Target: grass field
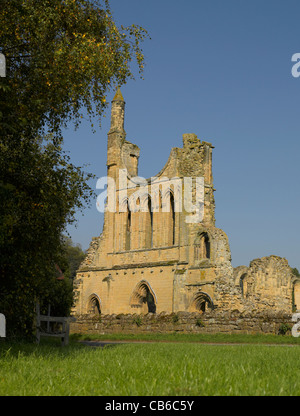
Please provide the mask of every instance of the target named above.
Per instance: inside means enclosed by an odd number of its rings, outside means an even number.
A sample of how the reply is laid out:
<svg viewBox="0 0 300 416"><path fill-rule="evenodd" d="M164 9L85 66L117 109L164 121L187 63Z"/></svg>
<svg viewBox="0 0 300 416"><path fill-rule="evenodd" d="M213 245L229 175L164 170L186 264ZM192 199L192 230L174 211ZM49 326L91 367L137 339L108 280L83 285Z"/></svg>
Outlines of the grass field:
<svg viewBox="0 0 300 416"><path fill-rule="evenodd" d="M287 344L300 345L300 337L283 336L272 334L239 334L217 333L213 334L207 333L184 333L174 332L172 333L151 333L129 334L124 333L100 334L94 334L84 335L76 334L72 335L72 338L78 340L105 340L138 341L175 342L208 343L225 343L276 344Z"/></svg>
<svg viewBox="0 0 300 416"><path fill-rule="evenodd" d="M38 346L33 344L0 342L0 395L44 396L48 395L95 396L180 396L245 395L258 396L287 395L296 396L300 395L300 348L299 338L271 336L273 341L261 336L251 336L239 337L233 336L217 337L219 342L225 342L230 345L211 345L200 342L181 335L180 340L165 335L151 335L155 342L160 337L169 342L124 343L95 348L78 343L78 337L71 337L70 346L60 347L59 342L45 340ZM204 342L216 342L216 336L207 336ZM295 344L289 346L287 340ZM255 343L248 344L251 339Z"/></svg>

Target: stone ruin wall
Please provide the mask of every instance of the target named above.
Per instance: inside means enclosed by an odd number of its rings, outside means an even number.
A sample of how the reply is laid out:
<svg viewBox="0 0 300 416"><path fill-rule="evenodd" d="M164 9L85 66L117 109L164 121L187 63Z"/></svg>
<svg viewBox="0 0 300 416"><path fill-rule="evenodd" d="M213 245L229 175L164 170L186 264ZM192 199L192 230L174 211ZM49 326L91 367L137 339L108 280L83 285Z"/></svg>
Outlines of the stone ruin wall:
<svg viewBox="0 0 300 416"><path fill-rule="evenodd" d="M142 229L133 220L131 250L126 249L124 229L124 215L116 220L113 213L105 213L103 233L92 240L85 259L77 274L77 278L74 282L75 300L81 296L81 304L85 306L91 293L101 293L105 311L129 310L129 299L136 285L145 280L145 275L159 296L157 314L146 314L137 319L135 314L101 315L97 317L82 315L87 307L77 309L78 320L73 327L80 331L99 331L119 330L140 331L202 331L229 332L233 330L250 332L265 331L274 332L280 323L289 321L291 313L300 309L300 281L293 275L286 259L275 256L252 260L249 266L232 267L230 249L227 236L224 231L215 227L215 206L212 170L212 144L199 140L195 134L183 134L183 148L173 148L167 163L158 176L174 177L179 176L205 177L204 219L201 224L185 224L183 220L185 213L175 216L175 240L172 247L166 243L166 233L161 233L162 223L166 227L165 213L156 214L153 224L153 245L150 249L144 235L142 247L139 242ZM125 104L121 95L117 92L112 108L111 128L108 134L108 176L117 179L117 168L127 166L130 177L138 174L139 147L125 140L124 121L124 108ZM209 237L210 251L210 258L195 258L196 243L204 233ZM193 300L204 293L211 300L214 309L206 308L204 313L195 312L193 316ZM149 218L145 219L140 213L141 224L149 223ZM123 286L130 275L127 286ZM141 308L140 313L144 314L145 310ZM113 223L116 227L113 235Z"/></svg>
<svg viewBox="0 0 300 416"><path fill-rule="evenodd" d="M275 256L269 256L251 261L249 267L244 266L240 266L234 269L232 275L222 276L216 280L216 287L215 289L216 301L224 311L228 311L237 310L241 312L250 312L254 314L258 312L281 311L279 312L290 313L300 308L300 304L295 303L294 295L293 294L294 290L295 278L289 265L286 259Z"/></svg>
<svg viewBox="0 0 300 416"><path fill-rule="evenodd" d="M168 314L163 312L159 314L155 314L149 313L144 315L132 314L120 314L102 315L98 317L92 317L88 315L77 316L76 322L71 323L70 332L80 334L97 334L101 335L117 333L135 334L154 333L225 333L229 334L236 333L254 334L258 333L271 334L278 334L283 324L289 329L293 326L291 314L280 312L258 312L255 314L248 312L241 313L238 311L227 312L219 311L212 311L204 314L184 312L180 312Z"/></svg>

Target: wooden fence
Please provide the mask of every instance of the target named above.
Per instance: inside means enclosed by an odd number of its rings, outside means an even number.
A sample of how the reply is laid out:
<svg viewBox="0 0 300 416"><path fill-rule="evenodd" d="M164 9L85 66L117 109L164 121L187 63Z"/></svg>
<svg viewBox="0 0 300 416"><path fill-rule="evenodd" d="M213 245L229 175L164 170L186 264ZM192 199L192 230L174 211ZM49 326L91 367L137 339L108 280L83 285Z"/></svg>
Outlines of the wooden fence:
<svg viewBox="0 0 300 416"><path fill-rule="evenodd" d="M40 315L40 307L37 302L36 309L36 340L39 344L41 336L48 337L56 337L61 338L63 346L68 345L69 340L69 336L70 322L74 322L77 320L73 317L58 317L50 316L50 304L48 307L48 315ZM42 322L46 322L46 325L43 325Z"/></svg>

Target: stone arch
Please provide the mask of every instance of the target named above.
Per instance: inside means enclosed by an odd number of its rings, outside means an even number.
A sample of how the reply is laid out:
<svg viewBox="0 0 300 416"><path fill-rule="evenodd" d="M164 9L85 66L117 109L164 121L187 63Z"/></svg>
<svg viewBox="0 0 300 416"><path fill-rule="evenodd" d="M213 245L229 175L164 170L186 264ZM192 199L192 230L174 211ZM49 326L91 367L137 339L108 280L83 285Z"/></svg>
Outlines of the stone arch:
<svg viewBox="0 0 300 416"><path fill-rule="evenodd" d="M135 248L145 248L149 249L153 247L153 204L152 200L151 195L148 191L142 189L137 191L131 195L128 201L128 212L131 212L132 214L128 214L135 224L135 229L138 230L136 238L138 238L138 244ZM132 244L129 248L133 248Z"/></svg>
<svg viewBox="0 0 300 416"><path fill-rule="evenodd" d="M141 193L139 197L140 199L140 211L143 212L147 212L149 207L149 202L151 206L151 211L152 209L152 201L151 194L147 191L142 193Z"/></svg>
<svg viewBox="0 0 300 416"><path fill-rule="evenodd" d="M201 291L196 293L191 303L190 310L195 312L195 311L203 313L209 309L213 310L214 306L212 299L207 293Z"/></svg>
<svg viewBox="0 0 300 416"><path fill-rule="evenodd" d="M238 287L240 287L240 280L242 276L242 275L247 274L249 270L247 266L238 266L233 269L233 273L234 285Z"/></svg>
<svg viewBox="0 0 300 416"><path fill-rule="evenodd" d="M129 207L128 201L127 201L126 220L125 227L126 225L125 234L125 250L130 250L131 246L131 236L132 220L131 211Z"/></svg>
<svg viewBox="0 0 300 416"><path fill-rule="evenodd" d="M157 301L156 296L150 285L147 281L143 280L138 283L133 292L130 299L130 304L131 308L137 308L139 312L144 314L147 313L156 313L156 309Z"/></svg>
<svg viewBox="0 0 300 416"><path fill-rule="evenodd" d="M127 195L122 197L120 194L119 199L119 204L116 217L115 215L116 223L120 227L116 232L120 234L120 238L117 237L115 240L116 248L118 250L122 250L129 251L131 247L131 234L132 216L132 212L129 203L129 199Z"/></svg>
<svg viewBox="0 0 300 416"><path fill-rule="evenodd" d="M153 246L153 218L152 201L150 195L147 199L147 209L145 219L145 247L148 248L152 248Z"/></svg>
<svg viewBox="0 0 300 416"><path fill-rule="evenodd" d="M172 192L170 192L170 231L169 242L172 247L175 243L175 204L174 193Z"/></svg>
<svg viewBox="0 0 300 416"><path fill-rule="evenodd" d="M151 201L152 212L160 212L162 207L162 200L161 191L158 186L154 187L153 185L153 188L151 190L151 195L150 193Z"/></svg>
<svg viewBox="0 0 300 416"><path fill-rule="evenodd" d="M128 204L129 208L132 213L136 213L140 211L141 209L141 196L138 191L136 191L129 196L128 200Z"/></svg>
<svg viewBox="0 0 300 416"><path fill-rule="evenodd" d="M174 186L172 185L165 188L160 189L161 203L160 203L162 211L165 212L169 212L171 208L171 197L175 202L174 193Z"/></svg>
<svg viewBox="0 0 300 416"><path fill-rule="evenodd" d="M239 284L241 291L243 297L246 297L247 293L247 279L248 275L247 273L243 273L240 277L239 280Z"/></svg>
<svg viewBox="0 0 300 416"><path fill-rule="evenodd" d="M129 204L129 201L128 196L126 196L121 199L120 198L119 205L119 212L127 212Z"/></svg>
<svg viewBox="0 0 300 416"><path fill-rule="evenodd" d="M101 301L98 295L94 293L89 297L87 308L87 312L92 315L97 316L99 316L101 313Z"/></svg>
<svg viewBox="0 0 300 416"><path fill-rule="evenodd" d="M195 261L205 260L209 260L211 257L211 238L207 232L203 231L203 232L199 233L195 240L194 245L194 257Z"/></svg>
<svg viewBox="0 0 300 416"><path fill-rule="evenodd" d="M161 212L166 214L164 216L165 226L167 230L165 241L165 245L170 246L175 245L176 235L175 231L176 229L175 203L174 189L174 185L172 185L166 189L162 190L161 195Z"/></svg>
<svg viewBox="0 0 300 416"><path fill-rule="evenodd" d="M293 283L293 309L296 311L300 311L300 279L296 279Z"/></svg>

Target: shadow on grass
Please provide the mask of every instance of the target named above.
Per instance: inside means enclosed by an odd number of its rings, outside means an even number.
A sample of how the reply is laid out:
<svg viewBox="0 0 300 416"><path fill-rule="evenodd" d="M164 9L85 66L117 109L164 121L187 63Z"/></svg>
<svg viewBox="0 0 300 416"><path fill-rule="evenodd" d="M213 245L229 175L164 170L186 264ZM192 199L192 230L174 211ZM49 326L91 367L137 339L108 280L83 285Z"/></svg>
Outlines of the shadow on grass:
<svg viewBox="0 0 300 416"><path fill-rule="evenodd" d="M72 338L67 346L62 346L61 339L56 339L43 337L40 341L40 345L33 342L18 340L0 340L0 359L4 358L9 356L14 358L23 357L28 357L32 356L37 357L43 357L48 358L51 356L53 356L61 358L68 357L73 354L86 350L90 350L92 348L90 346L78 341L76 337ZM117 345L109 344L103 344L102 348L109 348L114 347Z"/></svg>
<svg viewBox="0 0 300 416"><path fill-rule="evenodd" d="M72 334L70 338L77 341L102 341L135 342L139 341L146 342L171 342L194 343L204 343L239 344L265 344L284 345L289 344L296 345L300 345L300 337L296 338L290 335L281 335L257 333L253 334L237 333L229 334L231 333L180 333L176 332L172 333L144 333L136 334L135 333L121 333L101 334Z"/></svg>
<svg viewBox="0 0 300 416"><path fill-rule="evenodd" d="M85 350L91 350L92 347L104 349L107 348L116 348L124 343L140 341L142 342L173 343L221 344L258 344L262 345L266 344L281 345L300 345L300 338L285 335L241 334L210 334L206 333L198 334L171 333L167 334L160 333L142 334L128 334L121 333L117 334L108 334L104 335L94 334L85 335L81 334L70 334L69 345L63 347L60 338L50 338L42 337L39 345L34 342L16 340L0 339L0 359L8 356L16 358L25 356L44 357L54 356L63 359L84 351Z"/></svg>

